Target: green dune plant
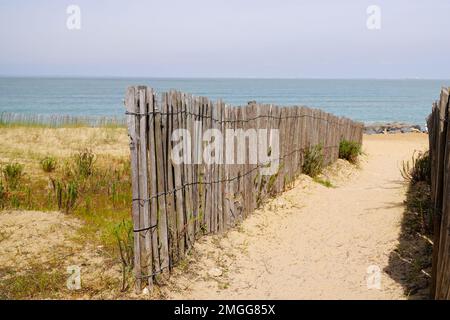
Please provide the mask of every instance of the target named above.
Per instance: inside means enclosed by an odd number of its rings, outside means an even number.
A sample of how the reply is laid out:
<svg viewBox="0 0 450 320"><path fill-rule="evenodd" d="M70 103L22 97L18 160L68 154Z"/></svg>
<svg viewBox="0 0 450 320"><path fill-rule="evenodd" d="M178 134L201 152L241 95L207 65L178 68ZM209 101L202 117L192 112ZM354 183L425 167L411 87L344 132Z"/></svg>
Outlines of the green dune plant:
<svg viewBox="0 0 450 320"><path fill-rule="evenodd" d="M74 155L75 173L76 171L77 175L83 178L86 178L92 175L94 170L95 156L95 154L89 149L85 149Z"/></svg>
<svg viewBox="0 0 450 320"><path fill-rule="evenodd" d="M7 163L2 170L3 175L7 185L9 189L14 190L18 187L23 174L23 170L24 166L22 164L16 163Z"/></svg>
<svg viewBox="0 0 450 320"><path fill-rule="evenodd" d="M77 200L79 196L79 186L77 182L72 180L67 182L60 180L55 179L51 179L53 189L55 193L58 209L61 210L67 214L71 212L75 208Z"/></svg>
<svg viewBox="0 0 450 320"><path fill-rule="evenodd" d="M425 152L415 152L412 156L410 161L403 161L400 170L402 177L407 181L413 184L420 182L426 182L430 185L431 175L431 163L428 150Z"/></svg>
<svg viewBox="0 0 450 320"><path fill-rule="evenodd" d="M350 141L343 139L345 140L340 141L339 150L339 158L342 159L346 160L353 164L357 163L358 159L358 158L362 153L362 144L354 141Z"/></svg>
<svg viewBox="0 0 450 320"><path fill-rule="evenodd" d="M40 162L41 167L43 171L49 173L53 172L56 168L57 163L56 158L50 156L46 156L48 157L43 158Z"/></svg>
<svg viewBox="0 0 450 320"><path fill-rule="evenodd" d="M308 148L305 152L305 156L304 161L302 168L303 173L310 176L314 178L322 172L324 165L323 145L319 144Z"/></svg>

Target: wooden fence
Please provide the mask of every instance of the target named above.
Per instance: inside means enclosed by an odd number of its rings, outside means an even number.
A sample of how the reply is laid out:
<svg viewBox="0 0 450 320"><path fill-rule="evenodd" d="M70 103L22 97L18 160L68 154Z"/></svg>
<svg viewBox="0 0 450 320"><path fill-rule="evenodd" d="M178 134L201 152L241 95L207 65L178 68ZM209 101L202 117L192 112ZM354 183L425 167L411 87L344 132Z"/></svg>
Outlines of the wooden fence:
<svg viewBox="0 0 450 320"><path fill-rule="evenodd" d="M326 165L338 159L339 142L343 139L362 142L363 124L329 114L322 111L303 107L280 107L271 105L251 103L242 107L232 107L220 101L214 102L208 99L174 91L158 94L150 87L128 87L125 101L131 153L134 241L136 285L138 290L144 285L151 285L156 275L169 269L182 258L199 236L226 230L249 215L269 197L282 192L301 172L306 149L321 144ZM173 147L172 134L176 129L186 129L193 134L191 142L193 146L207 129L215 129L224 134L231 129L269 129L267 138L271 144L267 151L269 156L274 142L270 129L279 129L279 166L277 172L270 176L260 174L260 169L268 163L223 164L215 163L176 164L171 157ZM235 159L237 147L232 150L222 149L218 158L224 159L227 152ZM192 159L198 145L192 148ZM184 147L190 142L183 140ZM209 143L203 140L202 145Z"/></svg>
<svg viewBox="0 0 450 320"><path fill-rule="evenodd" d="M432 276L431 285L431 297L437 299L450 299L450 192L450 130L448 125L449 117L449 90L445 88L441 90L440 101L433 104L432 112L428 118L427 123L429 131L429 149L431 161L431 195L434 208L434 235L433 258Z"/></svg>
<svg viewBox="0 0 450 320"><path fill-rule="evenodd" d="M103 127L107 126L120 127L126 127L126 119L122 116L80 116L53 114L49 115L45 114L24 114L20 113L0 112L0 125L5 126L23 125L26 126L62 127L71 126Z"/></svg>

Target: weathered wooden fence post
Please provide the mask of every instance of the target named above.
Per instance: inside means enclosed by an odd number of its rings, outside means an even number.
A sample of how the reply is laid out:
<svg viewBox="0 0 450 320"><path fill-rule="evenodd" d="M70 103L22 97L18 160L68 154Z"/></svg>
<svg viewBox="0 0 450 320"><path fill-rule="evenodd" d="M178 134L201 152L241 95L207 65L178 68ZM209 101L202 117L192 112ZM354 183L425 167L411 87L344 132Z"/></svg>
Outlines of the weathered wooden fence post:
<svg viewBox="0 0 450 320"><path fill-rule="evenodd" d="M448 125L449 117L449 88L443 88L441 92L439 103L433 105L432 113L430 115L427 122L429 132L431 171L431 192L433 207L434 237L432 274L430 289L430 297L436 299L450 299L450 253L449 251L450 239L450 149L449 145L450 139L450 129Z"/></svg>
<svg viewBox="0 0 450 320"><path fill-rule="evenodd" d="M132 179L132 209L133 231L140 229L140 204L138 200L140 195L139 190L139 137L138 139L139 131L139 123L137 120L136 115L138 111L135 91L135 87L129 87L126 94L125 103L127 113L128 131L130 142L131 173ZM137 292L141 290L141 277L140 244L139 237L134 232L134 271L136 278L136 282L135 289Z"/></svg>

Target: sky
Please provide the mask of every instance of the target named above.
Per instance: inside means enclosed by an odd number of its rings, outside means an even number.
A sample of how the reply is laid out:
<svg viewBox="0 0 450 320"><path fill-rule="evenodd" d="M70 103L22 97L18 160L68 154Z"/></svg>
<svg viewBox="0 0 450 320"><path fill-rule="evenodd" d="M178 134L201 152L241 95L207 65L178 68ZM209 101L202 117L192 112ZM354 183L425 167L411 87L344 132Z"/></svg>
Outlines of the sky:
<svg viewBox="0 0 450 320"><path fill-rule="evenodd" d="M0 0L0 75L7 76L171 77L290 78L417 78L450 79L450 44L448 40L450 0L425 1L421 0L309 0L113 0ZM67 29L67 19L71 16L66 12L68 5L77 5L80 9L80 29ZM366 12L370 4L380 7L380 29L369 29L366 24L371 15Z"/></svg>

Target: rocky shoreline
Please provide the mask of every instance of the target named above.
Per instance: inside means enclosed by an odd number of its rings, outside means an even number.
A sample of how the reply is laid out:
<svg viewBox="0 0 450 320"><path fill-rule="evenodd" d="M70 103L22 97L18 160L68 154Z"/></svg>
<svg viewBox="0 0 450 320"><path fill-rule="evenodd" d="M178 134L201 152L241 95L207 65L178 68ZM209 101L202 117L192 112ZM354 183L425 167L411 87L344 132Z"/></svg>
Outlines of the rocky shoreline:
<svg viewBox="0 0 450 320"><path fill-rule="evenodd" d="M415 125L404 123L396 122L391 123L377 123L365 125L364 133L369 135L374 134L384 134L407 133L416 132L419 133L427 133L428 131L427 127L422 125Z"/></svg>

